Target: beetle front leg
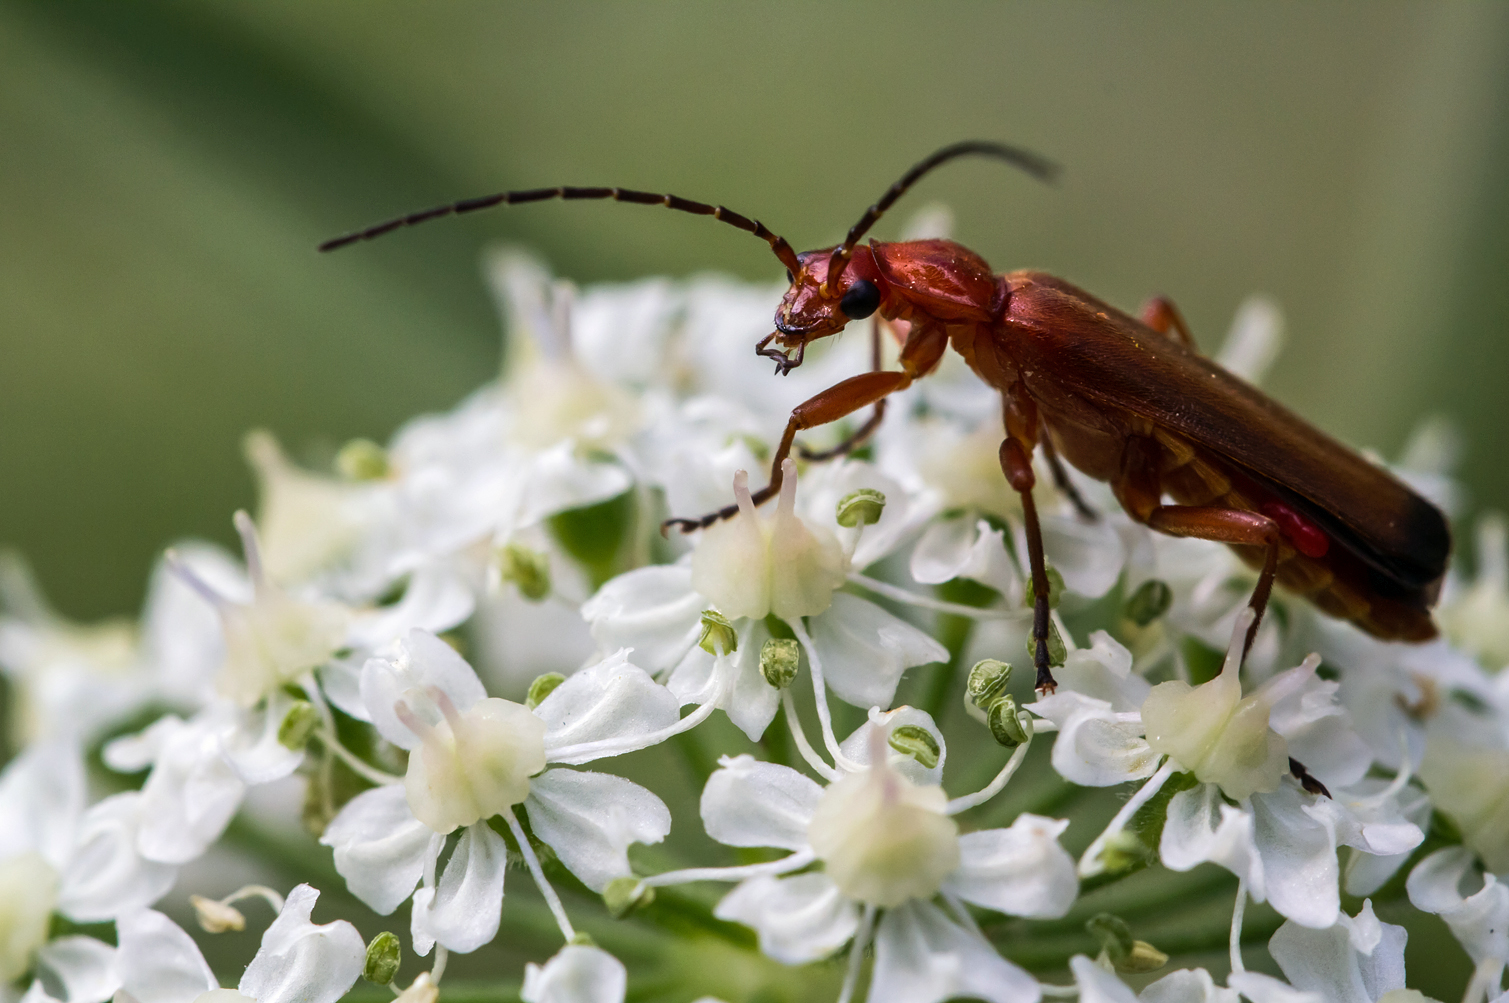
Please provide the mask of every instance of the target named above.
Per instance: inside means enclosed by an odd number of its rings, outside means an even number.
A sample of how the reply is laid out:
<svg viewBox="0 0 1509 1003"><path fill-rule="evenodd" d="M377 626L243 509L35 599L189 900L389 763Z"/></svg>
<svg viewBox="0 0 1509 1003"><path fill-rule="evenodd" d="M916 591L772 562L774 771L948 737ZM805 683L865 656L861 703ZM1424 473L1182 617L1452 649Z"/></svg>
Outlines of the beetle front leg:
<svg viewBox="0 0 1509 1003"><path fill-rule="evenodd" d="M887 400L883 398L875 403L873 413L858 430L828 450L814 451L799 443L795 447L800 459L810 462L822 462L842 455L846 455L869 438L883 421ZM871 337L872 372L882 370L881 323L890 328L893 334L898 334L894 324L877 315L872 319ZM904 342L905 338L898 335L898 339Z"/></svg>
<svg viewBox="0 0 1509 1003"><path fill-rule="evenodd" d="M1034 597L1033 639L1036 676L1035 688L1041 693L1052 694L1057 685L1052 675L1049 654L1050 620L1050 584L1047 574L1041 530L1032 493L1036 481L1028 450L1015 437L1007 437L1000 447L1000 463L1010 486L1019 493L1023 507L1024 525Z"/></svg>
<svg viewBox="0 0 1509 1003"><path fill-rule="evenodd" d="M780 489L783 478L782 464L790 453L796 432L835 421L868 405L881 402L888 394L904 388L912 382L912 376L905 372L870 372L847 379L805 401L794 409L773 457L769 484L753 494L753 503L758 506L774 496ZM739 511L737 503L695 519L679 518L668 519L661 525L663 534L673 525L685 533L705 528L723 519L730 518Z"/></svg>
<svg viewBox="0 0 1509 1003"><path fill-rule="evenodd" d="M1217 507L1160 505L1149 514L1146 523L1150 528L1173 536L1192 537L1228 544L1241 544L1266 547L1266 554L1263 568L1249 604L1256 614L1245 638L1242 653L1244 661L1253 643L1270 598L1277 568L1281 533L1274 520L1258 513Z"/></svg>

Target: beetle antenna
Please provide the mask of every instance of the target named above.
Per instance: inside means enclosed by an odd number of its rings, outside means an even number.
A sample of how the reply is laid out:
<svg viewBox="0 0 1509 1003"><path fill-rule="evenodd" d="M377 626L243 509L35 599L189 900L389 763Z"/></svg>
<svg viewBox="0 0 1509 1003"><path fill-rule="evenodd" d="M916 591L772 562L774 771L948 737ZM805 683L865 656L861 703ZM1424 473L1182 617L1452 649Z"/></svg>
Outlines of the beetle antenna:
<svg viewBox="0 0 1509 1003"><path fill-rule="evenodd" d="M927 173L947 162L963 156L982 155L1006 161L1045 183L1053 182L1061 170L1057 164L1035 153L1018 147L988 141L968 140L945 146L915 165L886 191L884 195L864 213L849 231L842 245L834 250L830 258L827 276L836 276L850 257L857 242L901 196Z"/></svg>
<svg viewBox="0 0 1509 1003"><path fill-rule="evenodd" d="M567 200L611 200L635 204L656 205L692 214L712 217L766 241L785 267L794 273L800 271L800 264L792 248L784 238L773 233L761 223L720 205L715 206L666 194L651 193L624 188L560 186L556 187L504 192L462 200L398 217L321 243L318 249L322 252L329 252L356 242L370 240L400 228L447 216L464 214L498 206L558 199Z"/></svg>

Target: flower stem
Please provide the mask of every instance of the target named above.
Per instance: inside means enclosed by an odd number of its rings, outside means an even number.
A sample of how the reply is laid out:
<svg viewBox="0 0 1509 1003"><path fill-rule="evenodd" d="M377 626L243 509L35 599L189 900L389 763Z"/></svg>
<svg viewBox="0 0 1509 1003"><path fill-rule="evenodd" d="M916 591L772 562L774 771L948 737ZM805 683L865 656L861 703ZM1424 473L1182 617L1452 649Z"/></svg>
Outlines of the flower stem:
<svg viewBox="0 0 1509 1003"><path fill-rule="evenodd" d="M575 931L556 892L547 879L537 857L512 808L508 807L502 814L518 845L527 867L555 919L564 939L569 942L575 937Z"/></svg>
<svg viewBox="0 0 1509 1003"><path fill-rule="evenodd" d="M1100 860L1101 853L1109 841L1121 833L1132 816L1158 792L1169 778L1177 771L1172 760L1166 760L1159 769L1122 807L1103 832L1088 847L1079 861L1078 870L1081 879L1091 877L1104 872L1104 865Z"/></svg>

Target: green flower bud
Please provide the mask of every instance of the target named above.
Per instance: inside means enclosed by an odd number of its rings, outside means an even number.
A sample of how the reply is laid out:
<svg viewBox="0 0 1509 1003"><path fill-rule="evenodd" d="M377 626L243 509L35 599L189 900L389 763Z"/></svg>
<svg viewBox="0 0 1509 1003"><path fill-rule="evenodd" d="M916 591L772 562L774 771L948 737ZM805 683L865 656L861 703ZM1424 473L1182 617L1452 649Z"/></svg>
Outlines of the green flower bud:
<svg viewBox="0 0 1509 1003"><path fill-rule="evenodd" d="M564 682L566 677L560 673L546 673L535 678L531 683L528 689L525 704L531 711L540 705L560 684Z"/></svg>
<svg viewBox="0 0 1509 1003"><path fill-rule="evenodd" d="M499 552L500 574L503 580L514 583L525 598L531 601L540 601L550 594L552 586L548 555L514 544L509 544Z"/></svg>
<svg viewBox="0 0 1509 1003"><path fill-rule="evenodd" d="M760 671L765 680L774 688L783 689L790 685L798 670L800 654L800 644L794 639L768 638L763 644L760 653Z"/></svg>
<svg viewBox="0 0 1509 1003"><path fill-rule="evenodd" d="M1156 971L1168 964L1169 956L1146 941L1135 940L1128 956L1120 961L1113 961L1113 967L1119 972L1129 974L1143 974Z"/></svg>
<svg viewBox="0 0 1509 1003"><path fill-rule="evenodd" d="M1158 579L1148 579L1124 603L1123 612L1124 616L1140 627L1144 627L1165 614L1171 605L1173 597L1172 590L1168 584Z"/></svg>
<svg viewBox="0 0 1509 1003"><path fill-rule="evenodd" d="M897 752L910 756L925 768L930 769L937 767L940 756L940 747L934 735L926 729L917 725L901 725L891 730L888 739L889 746Z"/></svg>
<svg viewBox="0 0 1509 1003"><path fill-rule="evenodd" d="M402 957L400 939L390 931L383 931L376 935L367 946L363 972L364 979L375 984L385 986L392 984L397 976Z"/></svg>
<svg viewBox="0 0 1509 1003"><path fill-rule="evenodd" d="M654 888L644 884L640 878L632 876L624 876L611 880L603 891L603 899L606 907L613 918L620 919L637 909L648 905L654 901L655 895Z"/></svg>
<svg viewBox="0 0 1509 1003"><path fill-rule="evenodd" d="M1058 666L1063 665L1067 657L1067 648L1059 632L1057 625L1050 620L1049 626L1048 649L1049 662L1051 666ZM1029 658L1035 661L1036 653L1036 639L1029 634L1026 640L1026 650Z"/></svg>
<svg viewBox="0 0 1509 1003"><path fill-rule="evenodd" d="M310 702L300 700L292 704L279 725L277 735L278 742L286 748L295 751L303 750L320 721L318 711Z"/></svg>
<svg viewBox="0 0 1509 1003"><path fill-rule="evenodd" d="M737 650L737 635L729 619L715 610L709 609L703 611L701 618L702 632L698 643L701 648L711 654L731 654Z"/></svg>
<svg viewBox="0 0 1509 1003"><path fill-rule="evenodd" d="M1124 830L1109 838L1097 857L1106 875L1120 875L1140 867L1148 863L1153 852L1131 831Z"/></svg>
<svg viewBox="0 0 1509 1003"><path fill-rule="evenodd" d="M1058 607L1065 588L1064 581L1061 574L1051 565L1045 568L1049 584L1049 605L1050 609ZM1036 596L1034 585L1029 575L1025 595L1025 606L1030 607L1035 606Z"/></svg>
<svg viewBox="0 0 1509 1003"><path fill-rule="evenodd" d="M1027 741L1032 733L1031 721L1024 721L1013 698L1008 695L1000 696L989 708L987 722L993 737L1001 746L1013 748Z"/></svg>
<svg viewBox="0 0 1509 1003"><path fill-rule="evenodd" d="M1102 949L1113 963L1125 958L1130 955L1133 949L1134 941L1129 927L1124 920L1110 913L1104 912L1096 915L1086 922L1085 929L1100 942Z"/></svg>
<svg viewBox="0 0 1509 1003"><path fill-rule="evenodd" d="M966 697L972 705L986 711L998 697L1004 694L1012 673L1012 668L1010 664L993 659L985 659L976 663L971 669L967 678Z"/></svg>
<svg viewBox="0 0 1509 1003"><path fill-rule="evenodd" d="M349 441L338 452L334 462L335 471L343 478L353 481L370 481L385 478L391 470L386 451L379 445L367 439L358 438Z"/></svg>
<svg viewBox="0 0 1509 1003"><path fill-rule="evenodd" d="M837 503L836 518L839 525L848 528L863 525L874 524L879 521L886 503L885 495L881 492L870 488L860 488L846 495Z"/></svg>

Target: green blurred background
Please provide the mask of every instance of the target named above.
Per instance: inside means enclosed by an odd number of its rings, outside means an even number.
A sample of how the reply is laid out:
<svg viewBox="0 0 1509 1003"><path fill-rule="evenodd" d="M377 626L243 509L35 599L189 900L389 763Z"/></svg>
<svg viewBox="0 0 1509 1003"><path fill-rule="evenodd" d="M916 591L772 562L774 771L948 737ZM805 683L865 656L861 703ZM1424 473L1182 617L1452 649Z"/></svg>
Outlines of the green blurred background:
<svg viewBox="0 0 1509 1003"><path fill-rule="evenodd" d="M612 183L725 202L809 247L833 240L904 167L939 144L967 136L1005 139L1044 151L1068 168L1060 186L1043 189L991 163L964 163L926 181L912 205L943 199L957 212L957 236L1002 269L1044 266L1131 310L1152 292L1176 298L1205 346L1217 346L1239 301L1254 290L1274 295L1289 317L1290 344L1268 383L1275 395L1344 440L1392 452L1422 415L1441 412L1459 421L1468 446L1463 472L1475 506L1509 505L1505 444L1509 225L1509 6L1345 4L1294 6L1204 5L395 3L0 1L0 543L21 548L62 610L81 618L135 609L154 553L181 534L230 541L230 511L254 501L238 443L249 426L271 427L297 454L361 435L381 439L417 411L446 408L496 371L500 333L477 266L481 247L502 239L539 248L561 274L583 281L718 269L761 280L780 274L762 244L699 220L619 206L550 204L438 224L326 258L312 251L320 239L403 210L505 187Z"/></svg>

